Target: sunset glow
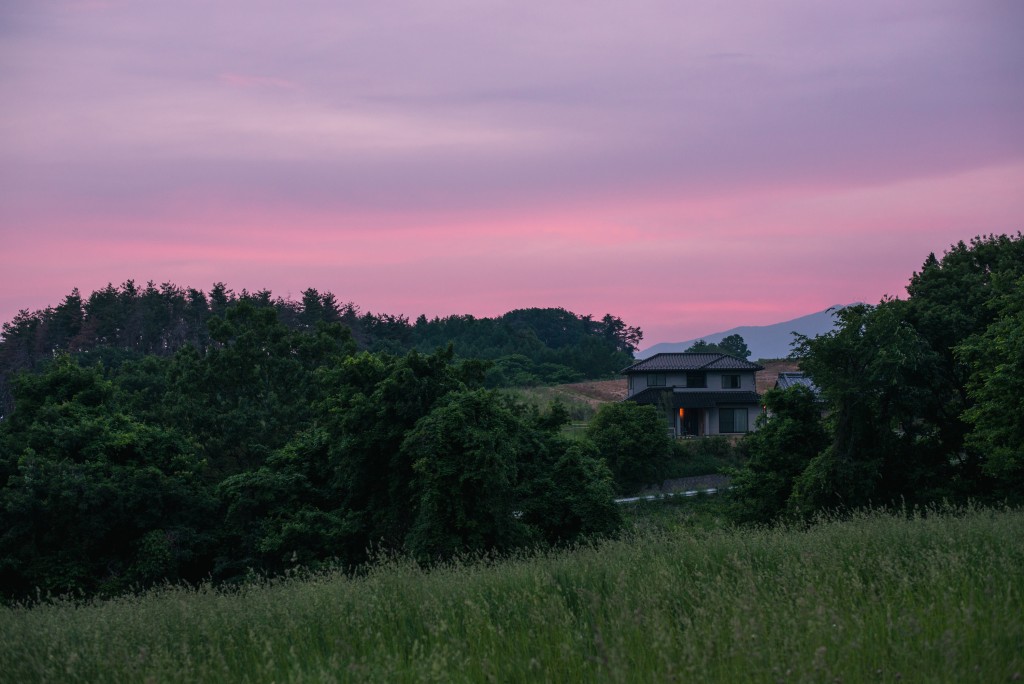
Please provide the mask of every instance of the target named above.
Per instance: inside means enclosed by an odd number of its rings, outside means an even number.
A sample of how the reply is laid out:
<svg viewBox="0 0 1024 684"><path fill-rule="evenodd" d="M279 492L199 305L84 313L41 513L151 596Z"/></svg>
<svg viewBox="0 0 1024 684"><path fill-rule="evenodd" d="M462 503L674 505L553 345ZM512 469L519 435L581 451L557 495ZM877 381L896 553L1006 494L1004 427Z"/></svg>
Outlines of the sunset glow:
<svg viewBox="0 0 1024 684"><path fill-rule="evenodd" d="M669 3L468 3L202 2L13 2L0 9L0 84L0 320L58 302L75 286L84 293L130 279L208 289L213 282L295 298L311 286L378 313L493 316L521 307L560 306L582 314L610 312L645 330L644 347L743 325L770 324L840 304L899 294L927 254L978 234L1021 231L1024 212L1024 5L990 0L833 3Z"/></svg>

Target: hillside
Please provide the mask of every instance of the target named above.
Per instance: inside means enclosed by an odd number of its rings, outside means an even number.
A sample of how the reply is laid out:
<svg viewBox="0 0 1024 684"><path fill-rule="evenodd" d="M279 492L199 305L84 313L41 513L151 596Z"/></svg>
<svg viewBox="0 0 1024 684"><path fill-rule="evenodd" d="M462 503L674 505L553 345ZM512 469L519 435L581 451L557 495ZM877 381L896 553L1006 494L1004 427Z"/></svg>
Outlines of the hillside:
<svg viewBox="0 0 1024 684"><path fill-rule="evenodd" d="M615 379L598 381L592 381L559 385L553 388L556 392L570 398L586 401L596 405L625 399L627 391L627 382L624 377ZM758 361L766 369L757 373L757 392L762 393L773 387L779 373L799 371L799 361L787 359L763 359Z"/></svg>
<svg viewBox="0 0 1024 684"><path fill-rule="evenodd" d="M270 681L451 682L517 681L892 682L1014 682L1024 670L1022 613L1024 514L1017 510L930 511L926 517L864 512L846 521L819 522L807 529L729 529L699 509L711 502L692 501L630 508L635 533L620 540L478 563L458 562L424 570L405 558L386 559L358 574L296 572L291 580L243 585L229 592L168 586L128 599L87 602L64 598L33 607L0 607L0 670L10 682L187 682Z"/></svg>
<svg viewBox="0 0 1024 684"><path fill-rule="evenodd" d="M816 336L832 330L834 326L833 312L845 305L837 305L819 312L775 324L760 326L742 326L680 342L671 342L658 343L636 353L637 359L644 359L657 353L670 352L683 352L700 339L713 344L731 335L741 335L751 351L751 359L777 359L789 356L794 332L810 337Z"/></svg>
<svg viewBox="0 0 1024 684"><path fill-rule="evenodd" d="M765 360L757 361L766 369L758 372L756 378L756 391L762 394L766 391L773 388L777 379L779 373L800 371L799 362L795 360L781 359Z"/></svg>

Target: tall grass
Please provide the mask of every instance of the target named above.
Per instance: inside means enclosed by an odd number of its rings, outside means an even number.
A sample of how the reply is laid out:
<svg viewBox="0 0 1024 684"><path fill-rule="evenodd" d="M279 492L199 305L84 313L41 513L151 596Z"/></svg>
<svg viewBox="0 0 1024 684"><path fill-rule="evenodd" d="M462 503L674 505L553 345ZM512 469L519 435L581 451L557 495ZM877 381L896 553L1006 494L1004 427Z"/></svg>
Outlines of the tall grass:
<svg viewBox="0 0 1024 684"><path fill-rule="evenodd" d="M710 436L694 439L674 440L666 478L669 479L721 473L741 465L745 458L738 440L723 436Z"/></svg>
<svg viewBox="0 0 1024 684"><path fill-rule="evenodd" d="M548 410L553 402L558 401L565 407L568 412L570 420L575 424L585 424L596 414L597 408L593 403L570 393L561 385L554 386L537 386L526 388L511 388L502 390L511 395L524 404L531 405L543 410Z"/></svg>
<svg viewBox="0 0 1024 684"><path fill-rule="evenodd" d="M0 609L0 678L12 682L57 681L129 682L306 681L428 682L719 681L727 682L1006 681L1024 674L1024 511L968 509L906 516L867 512L845 521L824 521L805 530L779 528L751 530L652 527L626 540L499 561L457 562L426 572L404 559L383 560L359 578L332 574L246 586L231 592L169 587L137 597L83 603L61 600L35 606Z"/></svg>

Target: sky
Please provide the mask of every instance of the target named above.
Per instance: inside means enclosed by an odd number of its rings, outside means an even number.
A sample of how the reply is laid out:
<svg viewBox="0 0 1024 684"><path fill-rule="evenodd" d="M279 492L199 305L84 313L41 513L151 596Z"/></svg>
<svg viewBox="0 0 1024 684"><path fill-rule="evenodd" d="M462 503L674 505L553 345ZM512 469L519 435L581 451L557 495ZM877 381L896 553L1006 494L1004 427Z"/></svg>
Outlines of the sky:
<svg viewBox="0 0 1024 684"><path fill-rule="evenodd" d="M558 306L586 315L611 313L644 330L644 346L687 339L741 325L771 324L845 303L900 295L927 255L976 235L1024 230L1024 4L1016 0L792 0L474 1L200 0L6 0L0 7L0 320L58 303L76 286L86 295L110 282L169 282L207 290L215 282L296 299L311 286L375 313L494 316L516 308Z"/></svg>

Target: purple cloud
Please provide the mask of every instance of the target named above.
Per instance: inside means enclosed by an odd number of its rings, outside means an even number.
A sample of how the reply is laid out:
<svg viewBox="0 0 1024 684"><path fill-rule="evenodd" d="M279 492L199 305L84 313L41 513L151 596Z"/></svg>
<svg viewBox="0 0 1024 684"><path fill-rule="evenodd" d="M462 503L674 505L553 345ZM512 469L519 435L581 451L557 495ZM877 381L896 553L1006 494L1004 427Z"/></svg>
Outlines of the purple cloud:
<svg viewBox="0 0 1024 684"><path fill-rule="evenodd" d="M0 113L0 237L12 250L0 258L0 317L7 321L19 307L51 304L72 286L97 287L151 265L162 272L130 275L198 284L230 278L225 255L167 263L155 252L170 232L201 256L211 233L257 235L249 271L230 261L239 277L262 273L276 280L242 287L358 289L369 299L384 291L323 269L314 284L293 260L316 257L315 245L358 240L367 267L393 254L396 231L421 252L457 233L464 249L461 263L412 259L414 277L440 282L430 299L447 298L468 309L547 295L553 304L601 309L600 302L660 335L683 337L710 332L711 313L673 324L655 299L714 280L714 270L672 269L726 249L740 256L729 275L739 291L720 301L749 302L747 315L720 304L738 324L783 313L757 300L757 292L809 308L891 293L928 252L979 232L1017 230L1024 187L1024 49L1018 35L1024 7L1013 2L960 0L831 4L801 2L673 3L522 3L218 2L99 2L11 3L0 11L0 82L6 102ZM622 284L623 297L607 291L608 268L624 277L653 266L667 270L665 292L651 293ZM763 286L772 277L794 291L817 291L853 257L885 269L858 267L815 303ZM134 257L73 264L59 247L86 234L110 252ZM407 288L381 295L374 308L419 313ZM495 259L510 225L525 250L512 265ZM278 266L271 259L295 229L304 243ZM16 265L45 254L29 285ZM551 275L560 260L574 262L571 279ZM768 256L785 266L786 275L756 267ZM470 282L479 299L456 299Z"/></svg>

